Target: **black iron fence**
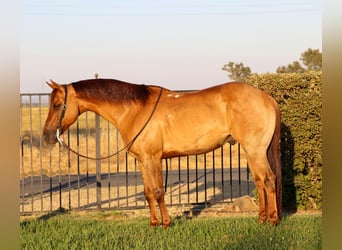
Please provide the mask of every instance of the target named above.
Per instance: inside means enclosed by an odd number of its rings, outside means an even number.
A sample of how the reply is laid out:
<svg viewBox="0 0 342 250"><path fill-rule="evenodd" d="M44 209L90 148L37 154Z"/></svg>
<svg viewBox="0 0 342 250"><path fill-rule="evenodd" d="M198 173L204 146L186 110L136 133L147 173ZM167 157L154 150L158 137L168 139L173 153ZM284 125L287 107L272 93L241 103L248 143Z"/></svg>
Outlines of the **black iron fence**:
<svg viewBox="0 0 342 250"><path fill-rule="evenodd" d="M97 161L81 158L58 145L44 145L41 136L44 123L48 113L49 94L21 94L21 126L20 145L21 149L20 184L20 213L48 212L62 208L75 210L100 208L105 209L114 209L146 207L140 170L138 168L135 159L126 153L122 153L106 160ZM230 203L235 198L245 195L250 195L254 188L244 155L239 144L232 145L227 144L222 147L204 154L166 159L162 160L164 179L167 178L166 197L166 203L170 206L221 203ZM74 149L82 154L90 156L105 156L119 150L123 145L119 132L113 125L91 112L86 112L64 133L64 141ZM168 168L168 175L166 178L166 160Z"/></svg>

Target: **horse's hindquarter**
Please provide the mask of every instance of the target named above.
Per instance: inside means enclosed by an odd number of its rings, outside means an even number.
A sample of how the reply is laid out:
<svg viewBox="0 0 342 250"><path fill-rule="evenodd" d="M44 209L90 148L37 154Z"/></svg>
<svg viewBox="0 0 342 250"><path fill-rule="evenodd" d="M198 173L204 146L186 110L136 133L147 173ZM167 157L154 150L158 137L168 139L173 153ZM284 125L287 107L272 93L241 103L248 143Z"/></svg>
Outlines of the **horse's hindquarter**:
<svg viewBox="0 0 342 250"><path fill-rule="evenodd" d="M228 104L227 107L227 114L230 120L231 135L246 149L245 146L248 145L252 148L262 148L266 150L273 136L275 128L277 112L277 105L273 98L262 91L250 85L241 83L231 83L224 86L224 95Z"/></svg>

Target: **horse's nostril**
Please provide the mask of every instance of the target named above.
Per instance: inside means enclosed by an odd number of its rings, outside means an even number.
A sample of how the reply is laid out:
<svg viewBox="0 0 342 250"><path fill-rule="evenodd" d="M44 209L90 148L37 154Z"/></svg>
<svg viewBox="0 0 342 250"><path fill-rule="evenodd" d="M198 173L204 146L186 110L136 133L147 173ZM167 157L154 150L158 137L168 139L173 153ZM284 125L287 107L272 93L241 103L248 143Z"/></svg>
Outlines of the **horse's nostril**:
<svg viewBox="0 0 342 250"><path fill-rule="evenodd" d="M44 131L43 134L43 138L45 142L45 143L50 144L55 144L57 141L56 133L53 131Z"/></svg>

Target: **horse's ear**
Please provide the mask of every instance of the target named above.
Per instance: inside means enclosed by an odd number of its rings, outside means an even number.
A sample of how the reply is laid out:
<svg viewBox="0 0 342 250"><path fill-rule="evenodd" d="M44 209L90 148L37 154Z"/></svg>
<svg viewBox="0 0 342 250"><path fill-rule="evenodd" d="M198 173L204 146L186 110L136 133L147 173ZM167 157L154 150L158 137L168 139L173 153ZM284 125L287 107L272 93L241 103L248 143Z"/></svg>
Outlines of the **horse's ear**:
<svg viewBox="0 0 342 250"><path fill-rule="evenodd" d="M47 86L48 85L53 89L60 89L60 85L52 80L50 78L50 82L48 82L46 81Z"/></svg>

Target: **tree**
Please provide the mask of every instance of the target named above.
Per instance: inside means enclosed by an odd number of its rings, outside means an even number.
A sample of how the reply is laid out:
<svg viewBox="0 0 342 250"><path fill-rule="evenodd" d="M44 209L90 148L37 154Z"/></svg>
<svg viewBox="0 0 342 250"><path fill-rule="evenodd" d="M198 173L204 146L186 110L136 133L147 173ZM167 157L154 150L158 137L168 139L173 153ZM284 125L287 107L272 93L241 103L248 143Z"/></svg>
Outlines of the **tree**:
<svg viewBox="0 0 342 250"><path fill-rule="evenodd" d="M279 73L303 73L303 72L311 70L318 71L322 69L322 53L318 50L320 49L313 49L309 48L308 50L304 51L301 55L300 59L303 65L304 65L303 67L299 61L295 61L291 64L289 64L286 66L281 66L277 68L276 72Z"/></svg>
<svg viewBox="0 0 342 250"><path fill-rule="evenodd" d="M243 64L244 63L235 63L231 61L229 63L224 65L222 69L223 70L228 72L228 74L229 78L234 80L237 81L245 81L250 75L251 77L251 71L250 67L247 66L246 68Z"/></svg>
<svg viewBox="0 0 342 250"><path fill-rule="evenodd" d="M309 49L301 54L301 58L300 59L302 62L307 68L307 70L313 70L317 71L322 69L322 53L317 49L314 50L310 48Z"/></svg>
<svg viewBox="0 0 342 250"><path fill-rule="evenodd" d="M286 65L288 66L281 66L277 68L276 72L279 73L301 73L305 72L305 70L302 66L299 61L295 61L291 64Z"/></svg>

